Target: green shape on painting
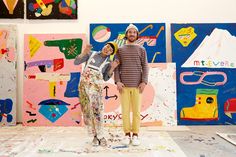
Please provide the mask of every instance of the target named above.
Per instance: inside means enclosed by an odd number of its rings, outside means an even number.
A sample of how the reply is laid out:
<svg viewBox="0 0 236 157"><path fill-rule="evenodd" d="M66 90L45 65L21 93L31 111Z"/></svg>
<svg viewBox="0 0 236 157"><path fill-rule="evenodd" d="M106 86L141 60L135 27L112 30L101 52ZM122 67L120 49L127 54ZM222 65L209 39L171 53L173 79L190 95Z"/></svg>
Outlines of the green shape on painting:
<svg viewBox="0 0 236 157"><path fill-rule="evenodd" d="M44 42L45 47L46 46L53 47L59 47L60 51L60 52L64 53L66 59L74 59L77 55L81 53L82 49L83 40L78 38L79 39L71 39L55 40L48 40Z"/></svg>

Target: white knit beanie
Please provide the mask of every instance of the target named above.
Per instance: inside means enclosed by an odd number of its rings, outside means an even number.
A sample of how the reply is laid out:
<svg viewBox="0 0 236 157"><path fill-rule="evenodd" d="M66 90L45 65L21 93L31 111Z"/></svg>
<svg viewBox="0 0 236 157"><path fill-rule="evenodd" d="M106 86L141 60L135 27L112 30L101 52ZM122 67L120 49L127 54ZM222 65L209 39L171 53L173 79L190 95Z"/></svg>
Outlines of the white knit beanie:
<svg viewBox="0 0 236 157"><path fill-rule="evenodd" d="M129 24L129 25L126 29L125 33L127 33L128 30L132 28L133 28L138 32L139 32L137 27L135 25L131 24Z"/></svg>

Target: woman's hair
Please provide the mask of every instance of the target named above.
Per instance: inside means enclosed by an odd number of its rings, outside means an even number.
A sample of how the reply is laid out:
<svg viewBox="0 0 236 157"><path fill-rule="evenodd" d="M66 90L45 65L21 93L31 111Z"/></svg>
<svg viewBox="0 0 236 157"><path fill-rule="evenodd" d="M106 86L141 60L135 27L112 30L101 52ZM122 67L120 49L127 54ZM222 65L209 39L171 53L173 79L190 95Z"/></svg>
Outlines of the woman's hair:
<svg viewBox="0 0 236 157"><path fill-rule="evenodd" d="M115 52L115 48L113 44L109 43L106 44L108 44L112 47L113 51L110 55L113 55Z"/></svg>

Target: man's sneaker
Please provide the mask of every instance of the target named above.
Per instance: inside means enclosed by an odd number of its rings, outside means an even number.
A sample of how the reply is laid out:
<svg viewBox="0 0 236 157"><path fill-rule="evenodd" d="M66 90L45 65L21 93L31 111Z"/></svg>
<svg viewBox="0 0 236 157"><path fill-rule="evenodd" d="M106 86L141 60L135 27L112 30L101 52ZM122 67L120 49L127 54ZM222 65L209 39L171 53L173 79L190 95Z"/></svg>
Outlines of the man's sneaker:
<svg viewBox="0 0 236 157"><path fill-rule="evenodd" d="M99 144L104 147L107 146L107 141L104 137L99 140Z"/></svg>
<svg viewBox="0 0 236 157"><path fill-rule="evenodd" d="M140 141L138 137L139 136L133 136L132 139L132 145L135 146L136 146L140 145Z"/></svg>
<svg viewBox="0 0 236 157"><path fill-rule="evenodd" d="M131 141L131 138L129 136L125 136L122 140L122 144L125 145L129 145Z"/></svg>
<svg viewBox="0 0 236 157"><path fill-rule="evenodd" d="M94 137L92 143L93 146L98 146L99 145L99 141L97 137Z"/></svg>

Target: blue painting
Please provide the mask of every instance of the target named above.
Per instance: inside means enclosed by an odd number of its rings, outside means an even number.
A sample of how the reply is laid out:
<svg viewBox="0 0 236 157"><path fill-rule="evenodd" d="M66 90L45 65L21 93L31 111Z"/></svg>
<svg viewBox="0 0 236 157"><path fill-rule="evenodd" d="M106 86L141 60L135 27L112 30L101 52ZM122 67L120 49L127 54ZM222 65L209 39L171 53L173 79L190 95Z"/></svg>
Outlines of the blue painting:
<svg viewBox="0 0 236 157"><path fill-rule="evenodd" d="M234 53L236 46L236 23L221 23L219 24L171 24L172 61L176 62L177 78L177 116L178 124L183 125L219 125L236 124L236 79L235 81L236 73L236 53Z"/></svg>
<svg viewBox="0 0 236 157"><path fill-rule="evenodd" d="M166 48L165 27L165 23L133 23L139 30L139 39L137 40L137 44L144 46L147 52L148 62L151 63L162 62L166 62ZM126 43L125 36L125 31L127 27L130 23L112 24L107 24L104 23L100 24L90 24L90 44L92 44L94 52L95 51L100 51L106 42L111 41L113 41L117 43L119 47L125 44Z"/></svg>
<svg viewBox="0 0 236 157"><path fill-rule="evenodd" d="M68 110L67 106L71 105L61 100L53 99L47 99L49 100L45 100L39 103L40 107L39 112L46 118L53 123L63 116L67 111Z"/></svg>

